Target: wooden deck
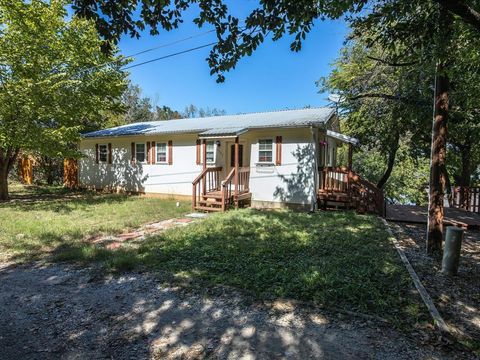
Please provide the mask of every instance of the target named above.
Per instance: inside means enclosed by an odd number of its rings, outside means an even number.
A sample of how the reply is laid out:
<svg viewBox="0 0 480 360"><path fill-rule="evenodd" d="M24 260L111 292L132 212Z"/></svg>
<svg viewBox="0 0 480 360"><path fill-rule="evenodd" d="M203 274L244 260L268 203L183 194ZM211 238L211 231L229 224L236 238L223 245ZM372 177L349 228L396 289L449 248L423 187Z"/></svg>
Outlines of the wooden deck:
<svg viewBox="0 0 480 360"><path fill-rule="evenodd" d="M427 224L427 207L404 205L394 205L386 204L386 219L395 222L420 223ZM444 224L459 226L468 229L480 229L480 214L469 212L465 210L456 208L446 207L444 210Z"/></svg>

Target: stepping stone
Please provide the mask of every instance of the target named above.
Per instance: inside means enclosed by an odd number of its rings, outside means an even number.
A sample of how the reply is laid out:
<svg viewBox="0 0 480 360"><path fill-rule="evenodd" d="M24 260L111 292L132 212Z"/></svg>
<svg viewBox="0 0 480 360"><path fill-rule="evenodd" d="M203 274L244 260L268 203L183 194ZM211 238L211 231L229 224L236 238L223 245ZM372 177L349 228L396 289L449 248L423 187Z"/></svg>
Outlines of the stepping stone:
<svg viewBox="0 0 480 360"><path fill-rule="evenodd" d="M185 217L192 218L204 218L208 216L208 214L204 213L192 213L185 215Z"/></svg>

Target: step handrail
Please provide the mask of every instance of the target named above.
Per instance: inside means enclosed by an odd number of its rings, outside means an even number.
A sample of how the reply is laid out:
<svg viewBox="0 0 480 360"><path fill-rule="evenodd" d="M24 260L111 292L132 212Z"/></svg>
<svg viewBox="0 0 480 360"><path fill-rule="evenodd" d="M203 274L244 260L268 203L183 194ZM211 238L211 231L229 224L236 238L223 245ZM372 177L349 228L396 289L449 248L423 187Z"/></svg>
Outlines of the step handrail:
<svg viewBox="0 0 480 360"><path fill-rule="evenodd" d="M222 194L222 211L225 211L227 204L229 201L231 197L231 184L235 174L235 168L232 168L230 172L225 179L221 182Z"/></svg>
<svg viewBox="0 0 480 360"><path fill-rule="evenodd" d="M201 196L206 194L207 188L207 180L214 181L215 184L217 184L216 187L218 187L219 173L222 169L222 167L206 167L194 180L192 183L192 207L193 211L196 207L197 201L197 195L200 200ZM201 182L202 184L201 188L196 189ZM214 173L214 174L209 176L210 173ZM208 180L207 178L208 175Z"/></svg>

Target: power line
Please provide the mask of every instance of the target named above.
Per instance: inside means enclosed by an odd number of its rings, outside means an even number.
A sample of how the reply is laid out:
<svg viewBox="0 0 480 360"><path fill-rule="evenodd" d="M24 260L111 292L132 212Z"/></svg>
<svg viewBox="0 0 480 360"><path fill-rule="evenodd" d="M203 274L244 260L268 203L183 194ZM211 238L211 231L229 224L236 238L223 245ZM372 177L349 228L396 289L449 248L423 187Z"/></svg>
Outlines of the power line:
<svg viewBox="0 0 480 360"><path fill-rule="evenodd" d="M150 52L156 50L174 45L196 38L209 34L216 31L213 29L208 31L193 35L180 39L167 43L150 48L131 54L127 56L122 56L119 58L111 61L96 65L84 70L80 71L80 73L91 70L104 67L113 64L115 64L121 61L132 58L135 56Z"/></svg>
<svg viewBox="0 0 480 360"><path fill-rule="evenodd" d="M138 52L127 56L125 56L126 59L149 52L162 48L170 46L190 40L199 37L209 34L216 31L217 30L213 29L211 30L197 34L168 43L157 46L144 50Z"/></svg>
<svg viewBox="0 0 480 360"><path fill-rule="evenodd" d="M213 42L185 50L167 55L149 60L136 64L125 67L121 70L126 70L153 62L168 58L179 55L197 50L211 46L216 44L218 42Z"/></svg>

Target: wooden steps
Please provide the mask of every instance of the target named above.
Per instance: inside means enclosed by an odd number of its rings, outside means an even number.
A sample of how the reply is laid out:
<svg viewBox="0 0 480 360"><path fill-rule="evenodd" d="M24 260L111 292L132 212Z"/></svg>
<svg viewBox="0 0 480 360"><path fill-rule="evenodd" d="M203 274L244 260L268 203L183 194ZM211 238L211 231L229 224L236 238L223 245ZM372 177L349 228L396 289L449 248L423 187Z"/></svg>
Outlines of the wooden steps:
<svg viewBox="0 0 480 360"><path fill-rule="evenodd" d="M351 170L344 168L323 167L319 169L320 177L320 187L317 193L317 197L319 205L322 209L333 208L355 209L359 213L370 213L384 216L385 212L385 202L383 192Z"/></svg>

